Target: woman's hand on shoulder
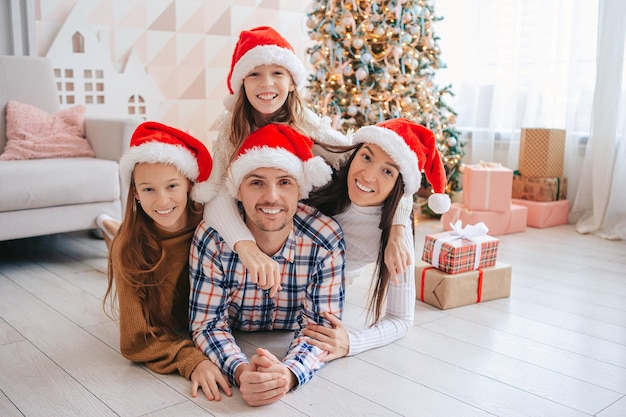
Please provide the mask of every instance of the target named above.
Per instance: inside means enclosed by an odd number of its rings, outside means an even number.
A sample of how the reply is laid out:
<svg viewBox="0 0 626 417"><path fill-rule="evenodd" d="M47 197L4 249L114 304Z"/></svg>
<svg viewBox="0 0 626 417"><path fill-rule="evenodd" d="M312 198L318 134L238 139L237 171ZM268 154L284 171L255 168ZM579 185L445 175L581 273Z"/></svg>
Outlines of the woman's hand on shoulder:
<svg viewBox="0 0 626 417"><path fill-rule="evenodd" d="M192 390L192 397L195 398L197 397L198 388L200 387L209 401L221 401L219 386L228 397L232 396L231 386L226 377L217 366L207 358L199 363L191 374Z"/></svg>
<svg viewBox="0 0 626 417"><path fill-rule="evenodd" d="M259 249L255 241L240 241L235 244L235 248L243 265L247 268L249 277L252 282L257 284L263 290L270 290L270 297L274 297L277 291L281 289L281 278L278 263Z"/></svg>
<svg viewBox="0 0 626 417"><path fill-rule="evenodd" d="M391 226L389 237L384 255L384 262L394 281L396 284L398 281L398 277L404 273L411 264L411 253L406 243L405 236L405 226L395 224Z"/></svg>
<svg viewBox="0 0 626 417"><path fill-rule="evenodd" d="M307 325L303 331L304 335L309 338L308 343L328 352L329 353L320 360L324 362L328 362L346 356L349 352L350 343L348 333L340 319L327 312L321 314L331 323L332 328L326 327L322 325L312 324Z"/></svg>

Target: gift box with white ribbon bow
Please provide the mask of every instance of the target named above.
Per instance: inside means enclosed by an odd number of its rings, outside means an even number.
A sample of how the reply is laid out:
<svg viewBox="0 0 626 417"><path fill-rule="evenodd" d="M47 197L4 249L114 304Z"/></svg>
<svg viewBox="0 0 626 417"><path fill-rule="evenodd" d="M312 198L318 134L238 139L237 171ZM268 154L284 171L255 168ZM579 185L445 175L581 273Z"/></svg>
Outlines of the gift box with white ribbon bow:
<svg viewBox="0 0 626 417"><path fill-rule="evenodd" d="M422 260L430 264L436 268L449 274L455 274L495 265L499 243L499 239L488 235L488 228L483 222L463 227L460 220L450 226L453 230L434 234L426 235L422 256Z"/></svg>

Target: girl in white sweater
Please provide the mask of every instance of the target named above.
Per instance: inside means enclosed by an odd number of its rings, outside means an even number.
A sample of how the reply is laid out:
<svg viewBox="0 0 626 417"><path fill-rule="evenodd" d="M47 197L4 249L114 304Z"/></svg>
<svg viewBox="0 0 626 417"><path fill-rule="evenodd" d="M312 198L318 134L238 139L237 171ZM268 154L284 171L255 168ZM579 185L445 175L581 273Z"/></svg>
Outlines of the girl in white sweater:
<svg viewBox="0 0 626 417"><path fill-rule="evenodd" d="M444 194L447 181L433 132L420 125L405 119L394 119L359 129L354 136L355 147L349 159L334 175L331 183L313 193L307 203L317 208L325 214L333 216L343 229L346 246L346 274L350 282L360 275L364 266L375 262L375 276L370 294L368 309L371 325L362 329L347 331L338 318L330 316L326 317L334 325L332 329L317 325L309 326L304 333L311 338L311 343L329 352L326 361L349 355L355 355L366 350L386 345L403 336L413 324L415 307L414 250L410 257L410 266L397 278L391 273L383 261L385 250L388 244L393 214L401 198L413 195L420 187L422 169L433 188L434 193L429 199L429 205L436 213L443 213L450 208L450 198ZM412 223L406 222L404 237L407 246L414 248Z"/></svg>

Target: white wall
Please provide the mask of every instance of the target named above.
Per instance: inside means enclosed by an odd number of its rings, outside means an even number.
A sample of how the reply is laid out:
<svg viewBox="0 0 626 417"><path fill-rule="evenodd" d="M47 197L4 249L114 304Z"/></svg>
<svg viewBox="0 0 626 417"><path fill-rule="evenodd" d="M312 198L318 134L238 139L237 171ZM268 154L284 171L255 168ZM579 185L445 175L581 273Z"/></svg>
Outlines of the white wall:
<svg viewBox="0 0 626 417"><path fill-rule="evenodd" d="M5 0L0 3L0 54L5 55L33 55L36 53L34 31L35 23L35 0Z"/></svg>

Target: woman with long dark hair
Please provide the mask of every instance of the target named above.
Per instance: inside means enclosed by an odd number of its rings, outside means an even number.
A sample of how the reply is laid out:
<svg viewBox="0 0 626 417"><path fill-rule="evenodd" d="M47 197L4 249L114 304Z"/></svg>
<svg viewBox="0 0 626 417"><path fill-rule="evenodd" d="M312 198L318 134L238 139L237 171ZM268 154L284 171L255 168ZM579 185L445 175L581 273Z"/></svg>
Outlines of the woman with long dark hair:
<svg viewBox="0 0 626 417"><path fill-rule="evenodd" d="M349 355L354 355L369 349L385 345L403 336L413 324L415 306L414 251L412 253L410 266L399 277L391 273L383 261L396 208L402 196L411 196L419 189L422 169L433 188L434 194L429 197L429 205L434 212L443 213L450 208L450 198L444 194L447 183L442 161L436 147L436 141L432 131L407 119L392 119L375 125L361 128L354 135L355 146L349 159L340 169L334 172L333 179L328 185L312 193L306 203L333 217L342 227L346 244L346 275L350 283L359 276L366 265L376 263L368 304L370 326L362 329L347 331L337 317L326 317L335 325L332 329L317 325L309 326L304 334L311 338L311 343L329 352L326 361ZM405 225L405 242L408 247L415 248L411 221Z"/></svg>

